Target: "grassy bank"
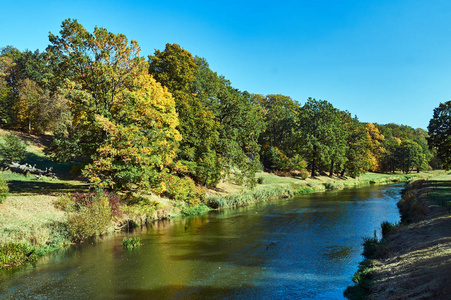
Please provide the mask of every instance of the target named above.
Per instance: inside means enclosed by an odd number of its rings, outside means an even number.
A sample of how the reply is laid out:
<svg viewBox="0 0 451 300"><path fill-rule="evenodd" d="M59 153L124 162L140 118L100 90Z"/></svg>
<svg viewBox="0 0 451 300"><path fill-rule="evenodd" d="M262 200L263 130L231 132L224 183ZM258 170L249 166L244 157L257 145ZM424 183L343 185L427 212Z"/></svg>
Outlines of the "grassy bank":
<svg viewBox="0 0 451 300"><path fill-rule="evenodd" d="M294 177L283 177L268 173L257 173L259 183L255 189L251 190L225 182L219 183L217 190L211 190L206 205L214 209L231 208L245 206L257 203L270 201L275 199L291 197L298 195L344 189L344 188L357 187L374 184L386 184L409 181L413 178L427 178L442 173L435 171L410 174L388 174L368 173L358 178L340 178L336 177L320 176L313 178L302 179Z"/></svg>
<svg viewBox="0 0 451 300"><path fill-rule="evenodd" d="M386 229L382 239L373 238L365 239L364 248L364 254L366 258L360 265L358 270L353 279L357 284L345 290L345 295L350 299L449 299L451 295L451 236L451 173L432 177L427 180L422 179L414 180L407 186L402 198L398 205L402 215L402 223L395 226L390 225L390 230Z"/></svg>

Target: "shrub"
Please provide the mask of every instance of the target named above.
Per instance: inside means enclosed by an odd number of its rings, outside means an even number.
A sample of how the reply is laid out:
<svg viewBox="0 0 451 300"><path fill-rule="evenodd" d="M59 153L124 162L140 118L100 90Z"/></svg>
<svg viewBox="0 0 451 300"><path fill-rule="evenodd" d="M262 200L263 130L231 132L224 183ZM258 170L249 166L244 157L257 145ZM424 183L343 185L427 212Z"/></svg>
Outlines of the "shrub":
<svg viewBox="0 0 451 300"><path fill-rule="evenodd" d="M364 261L359 264L358 271L354 275L352 279L355 285L351 286L348 286L344 292L344 296L349 299L366 299L370 292L370 288L372 277L375 267L374 261L369 259L365 259Z"/></svg>
<svg viewBox="0 0 451 300"><path fill-rule="evenodd" d="M385 238L388 234L390 232L394 231L396 229L395 225L392 224L386 221L385 221L381 223L382 235Z"/></svg>
<svg viewBox="0 0 451 300"><path fill-rule="evenodd" d="M166 190L163 195L171 199L179 201L184 201L190 205L195 205L200 202L199 195L196 190L195 182L191 178L187 177L182 178L175 176L170 176L166 181Z"/></svg>
<svg viewBox="0 0 451 300"><path fill-rule="evenodd" d="M138 247L142 245L141 240L139 237L131 238L131 237L129 238L123 238L122 242L122 246L127 249L132 249Z"/></svg>
<svg viewBox="0 0 451 300"><path fill-rule="evenodd" d="M7 133L3 138L3 143L0 143L0 163L7 164L14 162L19 162L25 158L26 148L25 144L13 133Z"/></svg>
<svg viewBox="0 0 451 300"><path fill-rule="evenodd" d="M65 194L60 196L59 196L57 200L54 205L57 208L67 212L72 212L76 211L76 204L74 200L70 194Z"/></svg>
<svg viewBox="0 0 451 300"><path fill-rule="evenodd" d="M2 177L0 175L0 203L6 199L8 195L9 191L9 189L6 180Z"/></svg>
<svg viewBox="0 0 451 300"><path fill-rule="evenodd" d="M308 178L309 174L307 170L303 169L299 171L299 175L298 175L301 179L306 180Z"/></svg>
<svg viewBox="0 0 451 300"><path fill-rule="evenodd" d="M324 185L326 189L331 190L336 190L343 189L344 187L344 185L340 182L325 182Z"/></svg>
<svg viewBox="0 0 451 300"><path fill-rule="evenodd" d="M70 213L68 220L68 224L67 228L69 233L73 240L80 241L90 237L102 234L111 226L111 210L108 199L101 193L100 193L90 199L92 203L78 207L78 211Z"/></svg>
<svg viewBox="0 0 451 300"><path fill-rule="evenodd" d="M0 246L0 269L20 265L27 262L33 262L37 260L37 255L35 252L35 248L27 244L10 242L4 245Z"/></svg>
<svg viewBox="0 0 451 300"><path fill-rule="evenodd" d="M371 238L364 238L364 242L363 245L364 247L362 255L366 257L366 258L370 258L372 259L377 258L379 253L380 243L377 237L375 236Z"/></svg>
<svg viewBox="0 0 451 300"><path fill-rule="evenodd" d="M293 157L288 160L288 168L291 170L299 171L304 170L307 168L307 163L299 154L295 154Z"/></svg>

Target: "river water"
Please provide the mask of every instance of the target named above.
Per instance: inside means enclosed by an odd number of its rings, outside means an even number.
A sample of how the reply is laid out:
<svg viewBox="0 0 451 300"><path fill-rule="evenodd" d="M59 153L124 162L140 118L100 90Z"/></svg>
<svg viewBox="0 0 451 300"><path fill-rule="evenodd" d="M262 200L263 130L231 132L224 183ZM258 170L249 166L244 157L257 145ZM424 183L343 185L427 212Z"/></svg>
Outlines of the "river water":
<svg viewBox="0 0 451 300"><path fill-rule="evenodd" d="M41 259L35 264L0 272L0 298L57 299L201 299L211 298L258 299L343 299L343 290L352 283L351 279L362 259L362 237L373 235L383 221L399 222L399 214L396 204L400 197L401 185L375 186L307 195L244 208L210 213L204 216L159 222L130 233L121 233L54 253ZM122 248L121 243L124 236L139 236L144 244L137 249L127 250Z"/></svg>

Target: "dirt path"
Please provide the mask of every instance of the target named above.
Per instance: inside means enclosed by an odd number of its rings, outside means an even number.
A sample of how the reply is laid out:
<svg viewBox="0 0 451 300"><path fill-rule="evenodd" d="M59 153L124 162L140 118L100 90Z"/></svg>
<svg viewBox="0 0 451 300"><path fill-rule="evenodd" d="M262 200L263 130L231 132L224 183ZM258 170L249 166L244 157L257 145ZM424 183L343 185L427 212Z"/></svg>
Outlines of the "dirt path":
<svg viewBox="0 0 451 300"><path fill-rule="evenodd" d="M372 286L370 299L451 299L451 217L449 210L431 200L427 188L417 191L418 199L425 205L427 213L423 221L401 227L388 237L388 254L386 259L378 259L377 268L374 274L374 282Z"/></svg>

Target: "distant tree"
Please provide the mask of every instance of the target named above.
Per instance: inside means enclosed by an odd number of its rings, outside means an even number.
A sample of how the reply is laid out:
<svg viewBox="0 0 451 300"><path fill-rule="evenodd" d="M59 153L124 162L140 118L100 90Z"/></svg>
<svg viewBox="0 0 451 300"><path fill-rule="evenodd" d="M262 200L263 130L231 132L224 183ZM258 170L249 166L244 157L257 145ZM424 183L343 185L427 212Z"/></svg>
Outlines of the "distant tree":
<svg viewBox="0 0 451 300"><path fill-rule="evenodd" d="M299 103L284 95L261 95L253 94L251 96L252 102L256 104L261 110L266 127L265 131L260 134L259 141L261 147L261 157L264 167L270 170L289 170L293 164L290 163L294 156L299 156L298 149L292 145L295 141L295 128L296 130L295 120L299 107Z"/></svg>
<svg viewBox="0 0 451 300"><path fill-rule="evenodd" d="M399 166L402 171L407 174L411 172L414 167L420 167L427 159L423 153L421 146L415 142L410 140L404 140L400 146L396 148L395 156L396 156Z"/></svg>
<svg viewBox="0 0 451 300"><path fill-rule="evenodd" d="M386 151L382 143L385 139L384 135L380 133L379 129L375 125L371 123L366 123L365 127L367 132L368 138L370 142L369 147L370 145L370 166L369 170L374 172L381 171L381 158L382 154Z"/></svg>
<svg viewBox="0 0 451 300"><path fill-rule="evenodd" d="M367 172L370 166L370 141L364 124L359 122L356 118L351 118L350 114L346 114L343 119L345 122L344 127L347 133L347 137L346 142L347 142L346 153L346 161L341 173L342 177L346 173L355 178Z"/></svg>
<svg viewBox="0 0 451 300"><path fill-rule="evenodd" d="M446 101L448 102L442 103L436 108L434 110L433 116L429 123L428 130L429 136L428 140L429 146L436 149L438 158L441 160L445 169L451 169L451 101Z"/></svg>
<svg viewBox="0 0 451 300"><path fill-rule="evenodd" d="M318 100L309 98L305 104L299 109L297 121L298 146L302 151L303 156L308 160L311 168L311 176L316 176L317 167L322 164L330 165L332 170L336 157L343 154L339 148L343 146L341 139L341 126L339 120L339 111L328 102L324 100Z"/></svg>

